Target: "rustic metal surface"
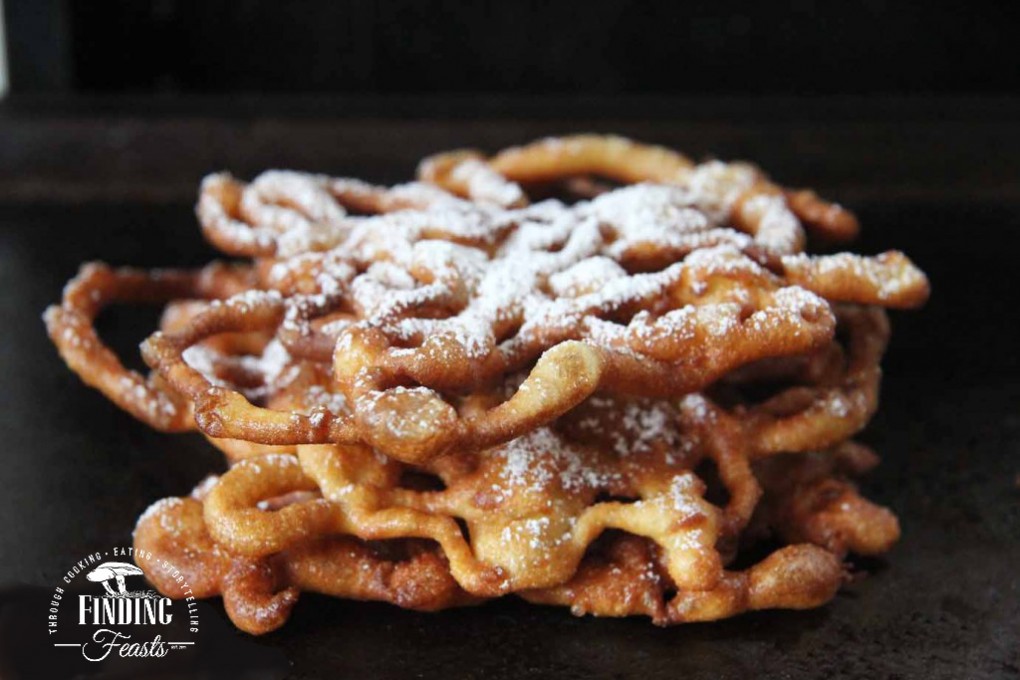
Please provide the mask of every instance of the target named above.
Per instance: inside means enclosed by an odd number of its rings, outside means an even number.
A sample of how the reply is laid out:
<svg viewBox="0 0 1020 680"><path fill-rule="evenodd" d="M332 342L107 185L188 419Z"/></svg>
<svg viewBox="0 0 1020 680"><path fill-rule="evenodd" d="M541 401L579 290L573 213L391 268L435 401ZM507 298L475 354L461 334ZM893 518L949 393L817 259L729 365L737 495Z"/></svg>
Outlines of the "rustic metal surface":
<svg viewBox="0 0 1020 680"><path fill-rule="evenodd" d="M818 164L829 140L841 151L825 159L830 185L857 186L857 208L865 227L864 252L896 247L906 250L933 278L933 299L923 311L896 315L879 414L863 438L880 452L884 462L863 484L868 496L890 506L901 516L904 538L886 559L857 563L869 574L820 611L757 613L726 622L657 629L644 620L575 619L565 610L530 606L511 600L462 611L420 615L385 606L303 596L287 627L256 642L286 655L294 678L546 678L933 677L1006 677L1020 675L1020 344L1015 307L1020 206L1008 191L994 200L948 199L937 190L883 193L879 177L849 179L870 161L879 166L896 164L896 148L851 149L818 132ZM155 498L184 494L209 471L223 469L220 456L198 436L166 436L147 430L69 374L46 339L39 315L82 261L95 258L138 265L195 265L211 258L187 205L132 202L75 204L68 200L0 205L0 378L0 463L0 585L51 586L69 564L96 547L128 542L135 518ZM149 311L104 315L99 328L112 343L129 353L156 321ZM941 184L1014 186L1003 165L990 174L975 161L943 172ZM778 158L788 149L785 139L759 140L740 156ZM186 130L180 140L170 135L148 152L167 154L199 144ZM37 169L49 163L77 176L73 159L31 158L26 165ZM1 139L0 154L10 181L12 150L26 143ZM719 134L728 156L745 133L736 129ZM950 147L969 148L968 126L960 125ZM365 167L336 165L316 169L362 176ZM399 177L411 167L369 167L373 174ZM926 163L953 165L932 148ZM265 158L260 150L241 165L244 171ZM273 138L313 141L281 129ZM85 167L105 168L103 159L85 158ZM541 124L565 130L574 126L564 120ZM1004 128L1010 140L1018 136L1016 123ZM229 165L230 159L203 159L203 163ZM36 180L65 187L43 173ZM125 187L139 179L121 175ZM6 600L0 595L0 626ZM96 148L79 138L80 149ZM504 121L500 137L513 127Z"/></svg>

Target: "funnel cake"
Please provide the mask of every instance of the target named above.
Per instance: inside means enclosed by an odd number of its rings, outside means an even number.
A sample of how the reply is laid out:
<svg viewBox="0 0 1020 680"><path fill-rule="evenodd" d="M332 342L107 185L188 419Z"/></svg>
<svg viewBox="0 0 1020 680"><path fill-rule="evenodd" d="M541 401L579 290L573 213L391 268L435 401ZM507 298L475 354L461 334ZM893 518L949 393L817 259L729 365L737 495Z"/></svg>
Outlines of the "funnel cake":
<svg viewBox="0 0 1020 680"><path fill-rule="evenodd" d="M283 625L303 590L430 611L509 595L606 617L642 614L659 624L712 620L755 609L816 607L831 599L845 579L846 554L882 554L900 535L895 515L860 496L852 480L877 463L876 455L852 440L875 412L889 325L884 308L917 308L929 295L926 276L902 253L809 255L807 241L844 242L860 228L854 215L808 191L782 188L749 163L694 162L676 152L615 137L584 135L541 141L488 156L470 149L439 154L419 164L417 181L394 187L287 171L268 171L248 184L222 173L203 181L196 213L206 238L227 256L252 258L244 265L211 264L198 271L143 271L88 264L45 316L51 337L71 369L135 417L162 431L198 430L223 451L231 467L185 496L158 501L139 519L134 543L180 568L198 597L222 596L229 617L245 631L262 634ZM141 302L165 305L160 328L141 345L151 376L129 372L94 332L93 320L107 305ZM173 574L149 574L160 592L182 597ZM749 567L737 559L763 542L774 549Z"/></svg>

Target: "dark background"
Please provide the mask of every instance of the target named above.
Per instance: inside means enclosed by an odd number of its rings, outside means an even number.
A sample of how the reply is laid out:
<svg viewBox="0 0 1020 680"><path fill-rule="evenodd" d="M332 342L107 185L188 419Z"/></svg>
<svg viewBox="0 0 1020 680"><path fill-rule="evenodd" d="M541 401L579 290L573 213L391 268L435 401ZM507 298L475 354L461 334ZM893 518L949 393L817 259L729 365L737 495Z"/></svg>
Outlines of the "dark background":
<svg viewBox="0 0 1020 680"><path fill-rule="evenodd" d="M343 678L607 678L1018 678L1020 672L1020 340L1015 307L1020 229L1020 53L1016 3L822 2L558 2L244 2L4 0L11 92L0 105L0 516L0 678L49 678L18 634L42 631L39 599L83 553L129 543L136 516L157 498L185 494L209 472L223 469L222 457L198 435L164 436L133 420L68 372L45 336L39 316L84 260L143 266L196 266L217 256L201 239L192 208L201 176L224 168L246 179L269 167L285 167L390 182L407 180L422 156L461 145L493 150L545 135L584 131L613 132L681 149L694 157L751 158L783 184L812 187L856 211L863 224L860 253L902 248L931 276L934 295L925 310L895 314L879 412L862 437L884 460L862 483L863 493L901 517L904 538L884 559L854 561L865 574L818 611L756 613L721 622L657 630L643 619L575 619L566 610L531 606L510 598L474 609L430 614L304 595L287 627L255 641L241 635L218 651L264 673L242 677ZM117 310L100 318L99 331L137 367L136 345L155 324L155 312Z"/></svg>
<svg viewBox="0 0 1020 680"><path fill-rule="evenodd" d="M685 94L1013 93L1020 68L1016 2L926 2L882 0L835 2L820 0L745 3L732 0L668 2L633 0L544 1L294 0L279 3L231 0L5 0L12 91L99 93L360 93Z"/></svg>

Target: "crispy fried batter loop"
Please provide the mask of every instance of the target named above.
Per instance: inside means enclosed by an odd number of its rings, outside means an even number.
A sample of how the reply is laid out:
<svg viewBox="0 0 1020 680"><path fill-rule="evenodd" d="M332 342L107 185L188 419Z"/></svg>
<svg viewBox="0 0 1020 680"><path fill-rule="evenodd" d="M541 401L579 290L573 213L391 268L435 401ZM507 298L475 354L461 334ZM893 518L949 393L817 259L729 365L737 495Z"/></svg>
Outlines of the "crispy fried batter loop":
<svg viewBox="0 0 1020 680"><path fill-rule="evenodd" d="M760 608L813 608L830 600L845 579L843 557L884 553L900 535L895 515L861 497L850 479L877 463L875 455L852 439L875 413L889 324L883 308L917 308L929 296L926 276L901 253L809 255L807 238L833 243L852 239L859 229L855 216L809 191L785 190L749 163L694 162L672 151L615 137L582 135L541 141L488 156L470 149L439 154L420 163L417 182L386 189L354 180L284 171L266 172L248 184L221 173L203 181L197 211L205 237L226 255L253 258L249 265L212 264L199 271L142 271L87 264L44 317L51 337L71 369L137 418L162 431L200 430L233 464L187 497L159 500L138 521L135 544L178 567L198 597L222 596L230 618L255 635L281 627L304 590L428 611L471 604L512 593L532 602L569 606L575 614L647 615L658 624L713 620ZM164 303L161 327L141 345L150 377L127 370L99 338L92 323L112 303ZM734 559L767 538L777 547L751 567L734 568ZM177 579L148 574L162 593L182 597Z"/></svg>

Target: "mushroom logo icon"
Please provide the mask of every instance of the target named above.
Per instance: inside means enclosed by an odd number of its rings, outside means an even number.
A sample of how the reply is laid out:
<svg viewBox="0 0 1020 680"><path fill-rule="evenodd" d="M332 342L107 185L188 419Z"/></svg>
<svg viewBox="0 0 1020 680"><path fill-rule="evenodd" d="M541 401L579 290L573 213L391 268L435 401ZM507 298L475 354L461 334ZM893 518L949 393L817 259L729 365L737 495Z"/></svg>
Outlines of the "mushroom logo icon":
<svg viewBox="0 0 1020 680"><path fill-rule="evenodd" d="M112 561L103 563L85 575L88 581L101 583L108 594L115 597L121 597L130 595L126 588L125 577L143 575L143 571L135 565L129 563ZM114 591L110 584L110 580L115 580L117 585L117 591Z"/></svg>

